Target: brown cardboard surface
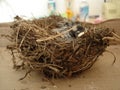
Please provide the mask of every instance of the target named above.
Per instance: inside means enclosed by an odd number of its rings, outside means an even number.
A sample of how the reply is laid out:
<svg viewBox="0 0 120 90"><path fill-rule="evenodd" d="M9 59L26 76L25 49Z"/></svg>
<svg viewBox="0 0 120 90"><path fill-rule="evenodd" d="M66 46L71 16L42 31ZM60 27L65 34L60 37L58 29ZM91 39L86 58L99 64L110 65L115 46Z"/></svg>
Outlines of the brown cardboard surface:
<svg viewBox="0 0 120 90"><path fill-rule="evenodd" d="M112 54L107 52L104 52L103 55L99 57L97 61L93 66L92 68L80 74L75 77L71 78L63 79L52 80L55 84L56 85L52 85L50 82L46 81L42 81L43 77L40 73L36 72L32 72L30 76L27 77L23 80L19 81L19 79L25 75L25 71L17 71L13 69L13 64L11 59L12 57L10 53L6 48L6 45L11 42L2 37L0 37L0 90L120 90L120 45L113 45L108 47L107 50L108 50L115 54L116 58L116 61L114 65L112 65L114 58ZM11 30L6 27L0 27L0 34L11 32Z"/></svg>

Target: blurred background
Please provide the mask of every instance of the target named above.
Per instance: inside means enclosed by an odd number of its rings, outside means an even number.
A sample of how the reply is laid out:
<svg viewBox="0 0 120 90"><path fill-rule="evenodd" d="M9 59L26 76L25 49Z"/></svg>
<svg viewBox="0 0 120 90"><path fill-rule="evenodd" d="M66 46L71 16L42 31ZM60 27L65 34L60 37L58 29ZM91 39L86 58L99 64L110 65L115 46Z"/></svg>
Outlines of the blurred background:
<svg viewBox="0 0 120 90"><path fill-rule="evenodd" d="M28 19L39 18L48 16L53 14L57 15L61 15L61 16L72 20L76 20L77 19L81 21L85 21L90 22L97 23L107 19L119 18L120 16L120 9L119 4L120 6L120 0L0 0L0 22L9 22L13 21L15 16L17 15L23 18Z"/></svg>

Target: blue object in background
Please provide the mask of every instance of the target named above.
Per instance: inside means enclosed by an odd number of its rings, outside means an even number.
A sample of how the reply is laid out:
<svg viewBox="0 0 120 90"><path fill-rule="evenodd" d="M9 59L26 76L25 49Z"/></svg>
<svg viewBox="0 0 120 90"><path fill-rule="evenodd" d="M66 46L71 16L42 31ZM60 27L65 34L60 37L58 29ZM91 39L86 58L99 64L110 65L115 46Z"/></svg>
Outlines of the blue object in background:
<svg viewBox="0 0 120 90"><path fill-rule="evenodd" d="M48 7L49 15L52 15L56 13L56 4L55 0L48 0Z"/></svg>
<svg viewBox="0 0 120 90"><path fill-rule="evenodd" d="M89 5L86 0L83 0L80 4L80 21L87 21L89 16Z"/></svg>

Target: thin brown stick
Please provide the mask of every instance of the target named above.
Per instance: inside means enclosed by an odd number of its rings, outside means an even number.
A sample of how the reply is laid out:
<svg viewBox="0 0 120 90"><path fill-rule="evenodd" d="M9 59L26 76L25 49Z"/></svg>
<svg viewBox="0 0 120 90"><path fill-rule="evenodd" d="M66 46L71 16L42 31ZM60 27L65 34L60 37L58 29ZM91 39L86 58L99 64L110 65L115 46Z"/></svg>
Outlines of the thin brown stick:
<svg viewBox="0 0 120 90"><path fill-rule="evenodd" d="M113 55L114 59L113 60L113 62L112 64L113 66L116 61L116 57L113 52L106 50L106 52L108 52Z"/></svg>
<svg viewBox="0 0 120 90"><path fill-rule="evenodd" d="M27 71L25 75L21 78L18 80L22 80L25 79L28 75L29 73L30 75L31 71L30 69L29 71Z"/></svg>
<svg viewBox="0 0 120 90"><path fill-rule="evenodd" d="M115 38L113 37L103 37L102 41L103 40L115 40Z"/></svg>
<svg viewBox="0 0 120 90"><path fill-rule="evenodd" d="M101 40L107 40L114 41L116 44L120 44L120 39L113 37L105 37Z"/></svg>
<svg viewBox="0 0 120 90"><path fill-rule="evenodd" d="M112 33L116 38L120 39L120 36L113 32Z"/></svg>
<svg viewBox="0 0 120 90"><path fill-rule="evenodd" d="M71 27L73 28L67 29L69 30L62 32L64 33L60 33L57 35L48 37L48 38L37 39L36 41L40 43L40 42L45 41L47 41L61 36L64 34L65 34L70 31L74 29L75 28L77 27L75 26Z"/></svg>
<svg viewBox="0 0 120 90"><path fill-rule="evenodd" d="M20 50L20 48L22 45L22 44L24 41L28 33L30 32L31 28L29 28L29 29L26 33L22 39L20 43L19 48Z"/></svg>
<svg viewBox="0 0 120 90"><path fill-rule="evenodd" d="M85 54L86 55L84 56L85 58L88 53L90 47L92 43L91 41L87 48Z"/></svg>
<svg viewBox="0 0 120 90"><path fill-rule="evenodd" d="M16 41L16 48L18 45L17 46L18 41L18 37L20 29L17 30Z"/></svg>

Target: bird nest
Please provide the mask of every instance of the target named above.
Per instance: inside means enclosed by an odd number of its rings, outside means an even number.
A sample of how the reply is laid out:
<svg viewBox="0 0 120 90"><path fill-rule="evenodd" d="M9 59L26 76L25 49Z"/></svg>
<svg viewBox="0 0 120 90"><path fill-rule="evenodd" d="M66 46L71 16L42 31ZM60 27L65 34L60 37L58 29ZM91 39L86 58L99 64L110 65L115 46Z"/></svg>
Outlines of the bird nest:
<svg viewBox="0 0 120 90"><path fill-rule="evenodd" d="M14 68L21 69L26 69L27 71L26 75L25 76L32 71L38 71L48 77L67 77L74 76L72 75L79 73L77 72L82 72L88 69L95 63L97 59L105 50L108 45L109 47L109 40L106 38L110 38L114 36L113 30L111 30L107 28L99 28L83 23L73 22L63 18L59 16L52 16L44 18L31 20L16 20L12 26L11 27L13 30L13 34L12 32L11 38L14 43L13 45L8 45L7 48L11 50L13 56ZM16 57L20 57L20 60L16 59ZM77 33L79 30L79 34Z"/></svg>

